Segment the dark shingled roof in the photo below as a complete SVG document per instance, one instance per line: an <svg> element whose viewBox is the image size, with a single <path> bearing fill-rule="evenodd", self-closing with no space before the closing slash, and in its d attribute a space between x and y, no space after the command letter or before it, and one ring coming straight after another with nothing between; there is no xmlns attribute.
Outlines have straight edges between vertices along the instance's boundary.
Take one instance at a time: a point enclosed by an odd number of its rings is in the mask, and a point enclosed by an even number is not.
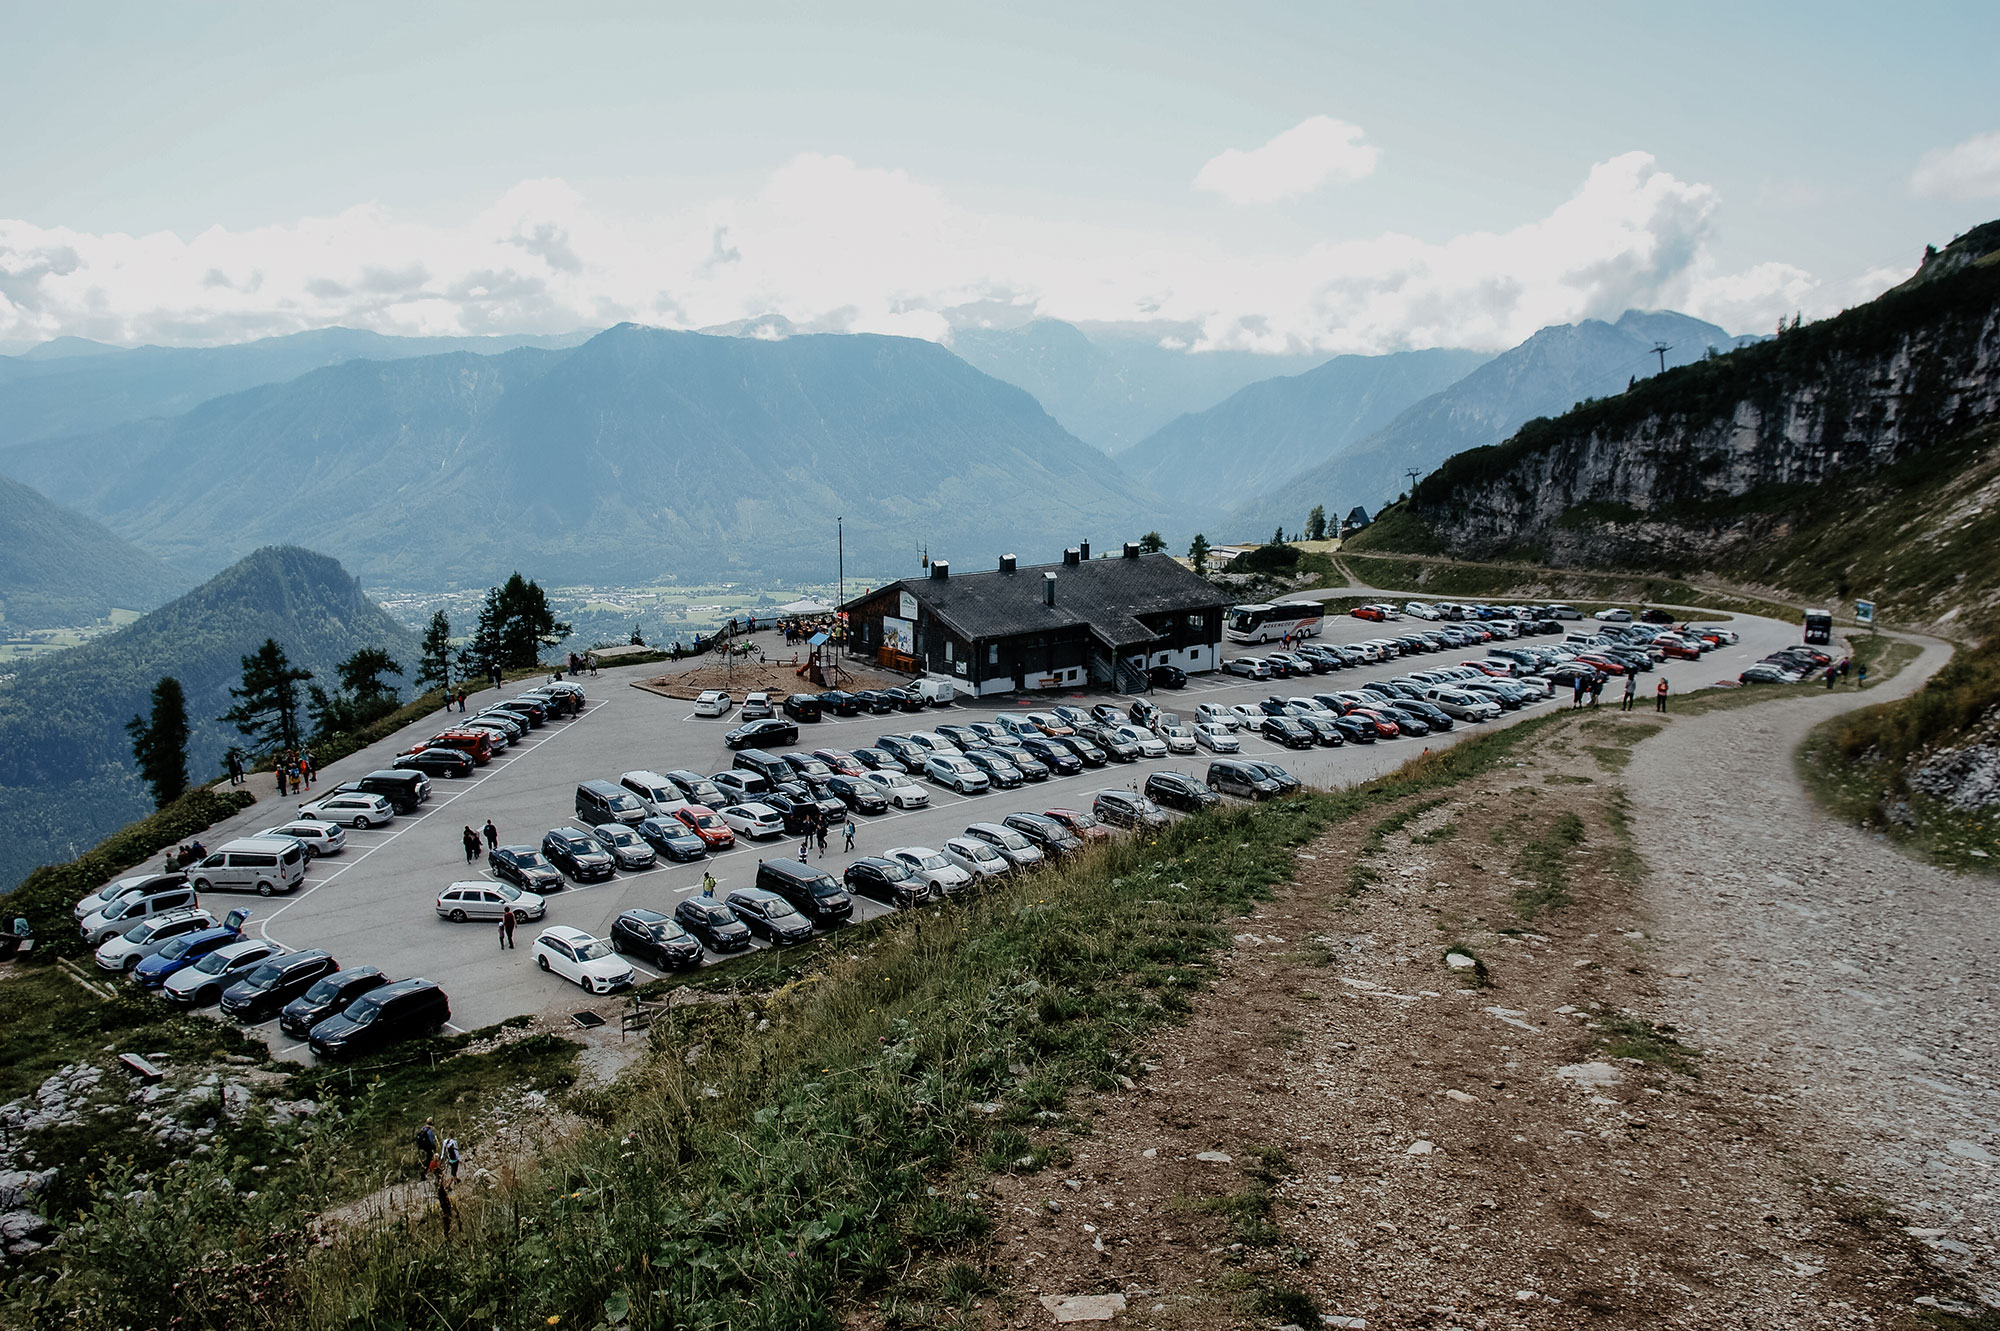
<svg viewBox="0 0 2000 1331"><path fill-rule="evenodd" d="M1132 558L1117 556L1066 565L1060 563L1023 567L1012 573L993 571L899 581L848 603L849 610L890 590L907 590L936 617L968 639L1009 637L1084 625L1105 645L1116 648L1151 642L1156 635L1135 616L1165 612L1191 612L1228 604L1221 592L1164 553ZM1055 607L1044 604L1044 573L1057 574Z"/></svg>

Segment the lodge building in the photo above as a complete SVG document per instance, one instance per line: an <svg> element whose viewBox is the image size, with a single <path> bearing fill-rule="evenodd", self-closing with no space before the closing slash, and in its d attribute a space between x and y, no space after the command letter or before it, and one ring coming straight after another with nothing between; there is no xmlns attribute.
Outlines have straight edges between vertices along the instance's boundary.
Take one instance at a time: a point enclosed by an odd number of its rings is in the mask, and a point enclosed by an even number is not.
<svg viewBox="0 0 2000 1331"><path fill-rule="evenodd" d="M1218 669L1227 601L1219 590L1166 554L1141 554L1136 543L1125 543L1120 557L1091 560L1088 541L1064 551L1062 563L1018 568L1014 555L1003 556L994 571L953 574L947 561L932 561L928 577L899 580L848 601L848 651L894 670L948 677L962 690L980 695L1093 685L1131 692L1147 688L1150 669L1171 664L1192 674Z"/></svg>

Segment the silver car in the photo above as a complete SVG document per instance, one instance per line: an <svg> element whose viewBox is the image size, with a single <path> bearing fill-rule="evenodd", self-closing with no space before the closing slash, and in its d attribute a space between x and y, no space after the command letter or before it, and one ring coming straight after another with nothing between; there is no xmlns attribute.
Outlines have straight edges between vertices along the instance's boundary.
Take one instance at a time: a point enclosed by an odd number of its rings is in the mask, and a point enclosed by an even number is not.
<svg viewBox="0 0 2000 1331"><path fill-rule="evenodd" d="M974 823L966 829L965 836L985 843L1011 862L1017 868L1030 868L1040 864L1044 857L1041 849L1020 832L996 822Z"/></svg>
<svg viewBox="0 0 2000 1331"><path fill-rule="evenodd" d="M969 835L946 839L941 852L948 862L980 879L990 879L1002 877L1014 871L1014 864L986 841Z"/></svg>
<svg viewBox="0 0 2000 1331"><path fill-rule="evenodd" d="M484 880L452 883L437 899L436 910L439 917L455 922L474 920L494 921L499 919L510 906L518 919L529 921L541 920L545 913L545 900L539 894L523 891L508 884Z"/></svg>

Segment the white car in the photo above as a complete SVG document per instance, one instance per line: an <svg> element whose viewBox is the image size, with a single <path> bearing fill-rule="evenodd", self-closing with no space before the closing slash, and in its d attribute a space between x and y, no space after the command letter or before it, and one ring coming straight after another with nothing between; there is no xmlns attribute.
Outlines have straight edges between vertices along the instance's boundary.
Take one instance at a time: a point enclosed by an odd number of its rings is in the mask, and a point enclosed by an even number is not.
<svg viewBox="0 0 2000 1331"><path fill-rule="evenodd" d="M573 982L589 993L600 994L631 986L637 978L634 970L608 943L574 927L558 925L546 929L537 937L531 953L540 969Z"/></svg>
<svg viewBox="0 0 2000 1331"><path fill-rule="evenodd" d="M217 1002L223 991L267 960L284 953L286 949L274 942L261 939L244 939L211 952L192 965L175 972L165 983L162 993L169 999L186 1006L204 1006Z"/></svg>
<svg viewBox="0 0 2000 1331"><path fill-rule="evenodd" d="M983 793L991 788L990 778L969 760L939 753L926 760L925 774L941 785L955 790L962 794Z"/></svg>
<svg viewBox="0 0 2000 1331"><path fill-rule="evenodd" d="M718 717L725 715L733 705L733 699L726 691L708 690L700 693L695 701L695 716Z"/></svg>
<svg viewBox="0 0 2000 1331"><path fill-rule="evenodd" d="M153 916L133 925L131 929L100 944L94 955L96 964L100 969L117 972L131 972L145 958L152 955L174 938L214 926L216 921L206 909L185 908Z"/></svg>
<svg viewBox="0 0 2000 1331"><path fill-rule="evenodd" d="M1217 725L1232 733L1240 728L1240 721L1227 706L1202 702L1196 709L1196 725Z"/></svg>
<svg viewBox="0 0 2000 1331"><path fill-rule="evenodd" d="M984 840L969 835L947 839L941 852L949 863L979 878L998 878L1012 872L1015 866L1009 859Z"/></svg>
<svg viewBox="0 0 2000 1331"><path fill-rule="evenodd" d="M768 693L754 690L744 696L739 714L739 720L747 721L771 717L776 714Z"/></svg>
<svg viewBox="0 0 2000 1331"><path fill-rule="evenodd" d="M1633 621L1633 615L1628 609L1613 607L1595 612L1592 617L1600 622L1611 623L1628 623Z"/></svg>
<svg viewBox="0 0 2000 1331"><path fill-rule="evenodd" d="M1216 753L1240 753L1240 743L1232 729L1221 724L1205 722L1194 727L1194 738L1200 747Z"/></svg>
<svg viewBox="0 0 2000 1331"><path fill-rule="evenodd" d="M1324 717L1332 715L1325 706L1312 698L1295 698L1285 701L1284 706L1287 713L1298 716L1309 716Z"/></svg>
<svg viewBox="0 0 2000 1331"><path fill-rule="evenodd" d="M716 812L722 821L737 835L752 839L768 839L781 836L784 830L783 819L777 811L769 806L758 802L725 806Z"/></svg>
<svg viewBox="0 0 2000 1331"><path fill-rule="evenodd" d="M954 865L936 850L919 846L895 848L888 851L887 856L900 862L922 881L937 891L948 894L959 892L972 881L972 874L967 870Z"/></svg>
<svg viewBox="0 0 2000 1331"><path fill-rule="evenodd" d="M1195 730L1183 725L1165 727L1160 733L1170 754L1187 754L1195 751L1198 742Z"/></svg>
<svg viewBox="0 0 2000 1331"><path fill-rule="evenodd" d="M185 875L147 872L129 876L115 881L78 901L74 909L74 918L80 923L84 920L103 911L111 903L124 897L169 886L171 882L185 883Z"/></svg>
<svg viewBox="0 0 2000 1331"><path fill-rule="evenodd" d="M1457 720L1482 721L1498 718L1502 709L1496 702L1456 689L1438 687L1425 690L1425 699Z"/></svg>
<svg viewBox="0 0 2000 1331"><path fill-rule="evenodd" d="M264 830L255 835L266 837L288 837L301 843L309 856L316 857L337 854L344 848L346 835L344 829L334 822L312 819L302 819Z"/></svg>
<svg viewBox="0 0 2000 1331"><path fill-rule="evenodd" d="M1254 733L1261 728L1264 714L1259 706L1250 704L1236 704L1229 709L1238 724L1238 729Z"/></svg>
<svg viewBox="0 0 2000 1331"><path fill-rule="evenodd" d="M1263 659L1255 657L1237 657L1225 662L1224 672L1239 675L1254 679L1269 679L1272 673L1269 666Z"/></svg>
<svg viewBox="0 0 2000 1331"><path fill-rule="evenodd" d="M1142 756L1146 758L1157 758L1166 756L1169 750L1166 741L1148 730L1143 730L1131 725L1122 725L1114 729L1113 733L1138 747Z"/></svg>
<svg viewBox="0 0 2000 1331"><path fill-rule="evenodd" d="M390 823L396 817L390 803L380 796L359 792L351 792L335 795L301 806L300 813L304 818L315 821L333 822L359 829L365 829Z"/></svg>
<svg viewBox="0 0 2000 1331"><path fill-rule="evenodd" d="M1418 602L1407 602L1403 608L1404 612L1415 618L1427 621L1437 621L1441 619L1440 612L1435 608L1427 604Z"/></svg>
<svg viewBox="0 0 2000 1331"><path fill-rule="evenodd" d="M928 791L915 783L906 773L884 770L865 772L860 779L876 786L892 805L903 810L926 807L930 801Z"/></svg>

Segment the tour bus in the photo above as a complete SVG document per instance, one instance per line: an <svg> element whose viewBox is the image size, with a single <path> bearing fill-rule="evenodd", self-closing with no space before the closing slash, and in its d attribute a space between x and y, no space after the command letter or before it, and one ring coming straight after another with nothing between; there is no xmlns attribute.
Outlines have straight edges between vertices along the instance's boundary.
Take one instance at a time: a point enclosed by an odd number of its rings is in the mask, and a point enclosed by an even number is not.
<svg viewBox="0 0 2000 1331"><path fill-rule="evenodd" d="M1808 644L1826 644L1831 641L1833 625L1832 614L1823 610L1807 610L1804 614L1803 641Z"/></svg>
<svg viewBox="0 0 2000 1331"><path fill-rule="evenodd" d="M1255 643L1284 639L1288 634L1294 638L1319 636L1325 607L1315 600L1296 600L1269 604L1251 604L1234 607L1229 614L1226 632L1232 642Z"/></svg>

